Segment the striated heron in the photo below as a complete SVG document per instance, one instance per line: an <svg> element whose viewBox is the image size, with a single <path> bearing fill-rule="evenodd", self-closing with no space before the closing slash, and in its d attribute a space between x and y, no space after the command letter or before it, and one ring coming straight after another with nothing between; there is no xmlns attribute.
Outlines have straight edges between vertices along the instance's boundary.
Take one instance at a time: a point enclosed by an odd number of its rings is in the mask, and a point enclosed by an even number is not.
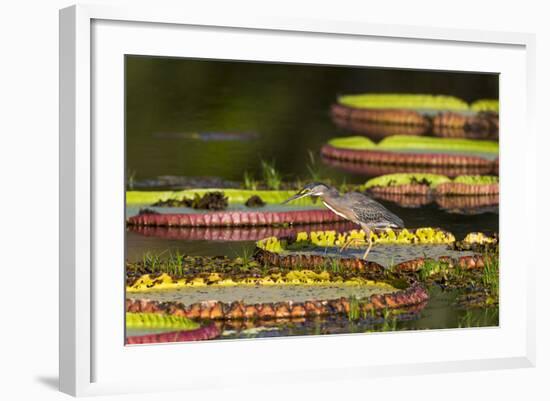
<svg viewBox="0 0 550 401"><path fill-rule="evenodd" d="M295 195L283 202L283 204L308 196L316 197L320 197L324 205L334 213L358 225L363 229L368 247L363 257L365 261L372 247L372 242L370 237L372 229L389 228L403 228L404 224L403 220L391 212L382 205L364 194L357 192L352 192L341 194L333 187L320 183L310 183L305 186ZM343 249L350 245L352 241L351 240L343 246Z"/></svg>

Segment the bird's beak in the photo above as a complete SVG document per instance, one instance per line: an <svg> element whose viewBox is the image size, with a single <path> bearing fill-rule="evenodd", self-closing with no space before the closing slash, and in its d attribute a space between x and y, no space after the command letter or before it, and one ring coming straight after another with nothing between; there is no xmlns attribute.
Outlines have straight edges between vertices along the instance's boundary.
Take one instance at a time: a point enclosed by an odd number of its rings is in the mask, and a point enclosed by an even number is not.
<svg viewBox="0 0 550 401"><path fill-rule="evenodd" d="M289 198L280 204L286 204L292 201L308 196L310 193L310 191L304 190L306 191L301 191L295 195Z"/></svg>

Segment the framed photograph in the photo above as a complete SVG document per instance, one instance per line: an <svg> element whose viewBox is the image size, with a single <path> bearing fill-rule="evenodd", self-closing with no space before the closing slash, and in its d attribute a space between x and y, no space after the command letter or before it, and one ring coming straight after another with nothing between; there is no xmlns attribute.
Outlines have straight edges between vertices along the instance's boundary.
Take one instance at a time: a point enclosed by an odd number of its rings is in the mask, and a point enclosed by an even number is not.
<svg viewBox="0 0 550 401"><path fill-rule="evenodd" d="M63 392L79 395L233 386L244 376L256 382L364 378L387 375L534 366L534 288L529 238L517 232L534 232L534 133L530 126L534 80L534 36L526 34L375 25L355 22L313 21L230 15L218 16L149 9L117 9L101 6L74 6L60 11L60 178L61 182L60 343L60 387Z"/></svg>

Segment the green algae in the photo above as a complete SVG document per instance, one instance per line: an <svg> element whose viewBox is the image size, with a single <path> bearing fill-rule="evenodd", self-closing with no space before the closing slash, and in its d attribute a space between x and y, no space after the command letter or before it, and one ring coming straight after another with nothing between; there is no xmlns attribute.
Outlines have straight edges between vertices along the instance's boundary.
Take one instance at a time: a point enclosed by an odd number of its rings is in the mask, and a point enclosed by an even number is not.
<svg viewBox="0 0 550 401"><path fill-rule="evenodd" d="M357 150L370 150L389 151L410 150L427 151L451 151L480 152L498 155L499 146L498 142L485 140L476 140L456 138L423 137L400 135L385 138L377 144L367 138L360 136L355 136L331 139L328 143L335 148L339 148Z"/></svg>
<svg viewBox="0 0 550 401"><path fill-rule="evenodd" d="M161 201L165 201L172 199L194 198L197 196L204 196L207 192L222 191L227 198L230 204L244 204L251 196L256 195L260 197L265 203L272 204L277 204L282 202L295 194L296 190L282 190L278 191L268 190L223 189L197 189L193 189L177 191L126 191L126 204L152 204ZM307 206L308 205L314 205L310 198L301 198L294 204Z"/></svg>
<svg viewBox="0 0 550 401"><path fill-rule="evenodd" d="M468 110L469 106L466 102L456 97L439 95L411 94L382 94L367 94L345 95L339 97L338 102L345 106L360 108L387 109L425 109L448 110Z"/></svg>

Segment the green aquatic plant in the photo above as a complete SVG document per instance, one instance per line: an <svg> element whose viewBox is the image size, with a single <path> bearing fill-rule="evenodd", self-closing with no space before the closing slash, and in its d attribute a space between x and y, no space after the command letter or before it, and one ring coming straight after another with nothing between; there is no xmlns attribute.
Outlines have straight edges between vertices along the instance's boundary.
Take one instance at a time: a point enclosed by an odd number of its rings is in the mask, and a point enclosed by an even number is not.
<svg viewBox="0 0 550 401"><path fill-rule="evenodd" d="M328 144L334 147L339 148L365 150L377 149L377 144L370 139L366 137L362 136L350 136L348 137L342 137L336 138L329 140Z"/></svg>
<svg viewBox="0 0 550 401"><path fill-rule="evenodd" d="M278 238L273 236L274 237L270 237L257 241L256 246L260 249L273 253L281 253L286 247L286 243L283 242L285 241L280 241Z"/></svg>
<svg viewBox="0 0 550 401"><path fill-rule="evenodd" d="M194 194L193 198L184 197L181 199L174 198L165 200L160 200L150 206L157 207L187 207L195 209L212 210L223 210L227 208L228 204L228 199L222 191L213 191L211 192L207 192L201 195L197 193Z"/></svg>
<svg viewBox="0 0 550 401"><path fill-rule="evenodd" d="M359 320L361 312L359 300L354 296L350 296L348 299L349 306L348 315L348 320L351 321Z"/></svg>
<svg viewBox="0 0 550 401"><path fill-rule="evenodd" d="M486 140L477 140L457 138L424 137L400 135L387 137L377 144L365 137L359 136L355 136L332 139L328 142L332 147L356 150L369 150L392 151L407 150L430 151L449 151L480 152L494 154L498 154L499 148L498 142Z"/></svg>
<svg viewBox="0 0 550 401"><path fill-rule="evenodd" d="M323 180L320 171L319 164L316 157L314 152L312 150L308 150L308 157L309 161L307 165L308 173L309 171L311 181L316 182L320 182Z"/></svg>
<svg viewBox="0 0 550 401"><path fill-rule="evenodd" d="M250 190L256 190L258 187L259 182L255 180L252 174L247 171L245 171L243 177L243 184L245 189Z"/></svg>
<svg viewBox="0 0 550 401"><path fill-rule="evenodd" d="M245 247L243 247L242 252L241 250L240 256L237 257L235 261L240 264L241 269L246 270L248 270L253 262L254 262L254 258L253 251L249 249L251 248Z"/></svg>
<svg viewBox="0 0 550 401"><path fill-rule="evenodd" d="M363 244L365 240L365 232L362 230L352 230L348 232L341 233L331 230L324 231L298 232L295 241L288 243L285 241L280 241L275 237L271 237L257 241L256 246L261 249L269 252L280 253L286 250L298 251L307 249L313 246L320 247L340 247L352 240L359 245ZM437 228L425 227L414 230L403 229L399 230L387 229L375 232L371 232L371 240L373 244L449 244L454 243L456 239L452 233L441 230Z"/></svg>
<svg viewBox="0 0 550 401"><path fill-rule="evenodd" d="M196 329L200 327L200 324L184 317L171 315L166 315L154 313L136 313L126 312L126 329L164 329L183 330L183 331Z"/></svg>
<svg viewBox="0 0 550 401"><path fill-rule="evenodd" d="M449 182L452 180L443 175L423 173L397 173L395 174L389 174L380 176L369 180L363 185L362 189L368 189L374 187L385 187L409 184L423 184L428 185L433 188L442 183Z"/></svg>
<svg viewBox="0 0 550 401"><path fill-rule="evenodd" d="M485 288L489 291L489 294L493 297L498 299L499 295L499 259L498 254L486 254L485 257L485 264L484 264L482 280Z"/></svg>
<svg viewBox="0 0 550 401"><path fill-rule="evenodd" d="M341 105L358 108L391 109L426 109L449 110L468 110L469 106L466 102L456 97L439 95L415 94L389 94L381 93L379 94L366 94L344 95L339 97L338 101Z"/></svg>
<svg viewBox="0 0 550 401"><path fill-rule="evenodd" d="M142 258L143 266L153 273L160 271L161 263L161 257L162 253L160 254L156 254L149 251L146 252L146 253L142 255Z"/></svg>
<svg viewBox="0 0 550 401"><path fill-rule="evenodd" d="M485 308L481 310L479 309L469 309L465 310L463 314L458 318L457 324L458 328L485 327L498 325L499 315L499 308Z"/></svg>
<svg viewBox="0 0 550 401"><path fill-rule="evenodd" d="M441 268L440 263L434 260L430 259L425 259L423 264L418 272L419 277L422 281L426 281L429 278L441 272Z"/></svg>
<svg viewBox="0 0 550 401"><path fill-rule="evenodd" d="M134 188L136 172L135 170L127 170L127 188L131 190Z"/></svg>
<svg viewBox="0 0 550 401"><path fill-rule="evenodd" d="M230 189L199 188L179 191L126 191L126 204L131 205L137 205L152 204L161 201L165 201L171 199L193 198L197 195L202 196L206 193L219 191L223 192L229 203L230 204L244 204L251 196L256 195L260 197L263 201L269 204L279 204L295 194L296 190L260 190L238 189ZM313 205L311 198L306 197L293 202L297 205Z"/></svg>
<svg viewBox="0 0 550 401"><path fill-rule="evenodd" d="M327 258L323 267L325 271L329 271L335 274L342 273L340 272L344 269L343 268L340 262L339 258Z"/></svg>
<svg viewBox="0 0 550 401"><path fill-rule="evenodd" d="M380 330L384 332L391 331L396 331L397 327L397 320L395 316L395 313L390 310L386 308L386 309L383 310L383 321Z"/></svg>
<svg viewBox="0 0 550 401"><path fill-rule="evenodd" d="M470 109L477 112L490 112L499 113L499 100L497 99L481 99L474 102L470 105Z"/></svg>
<svg viewBox="0 0 550 401"><path fill-rule="evenodd" d="M177 250L175 254L170 253L167 263L167 272L172 275L177 276L182 276L184 272L184 256Z"/></svg>
<svg viewBox="0 0 550 401"><path fill-rule="evenodd" d="M281 186L282 182L282 177L279 171L275 167L275 162L270 163L266 161L262 160L261 162L262 174L264 182L269 189L275 190L279 190Z"/></svg>

